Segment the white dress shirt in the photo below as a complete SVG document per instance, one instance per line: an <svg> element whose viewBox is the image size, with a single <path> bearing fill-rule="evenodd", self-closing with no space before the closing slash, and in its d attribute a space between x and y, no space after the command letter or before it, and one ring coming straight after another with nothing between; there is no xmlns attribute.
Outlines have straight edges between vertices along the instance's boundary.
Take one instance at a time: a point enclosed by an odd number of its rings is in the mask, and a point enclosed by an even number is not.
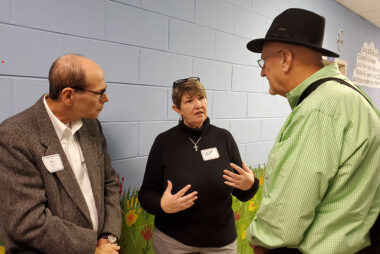
<svg viewBox="0 0 380 254"><path fill-rule="evenodd" d="M46 101L46 96L44 99L44 104L48 114L51 120L57 135L68 160L71 166L86 202L88 207L93 226L93 230L97 232L98 226L98 215L91 185L84 157L79 143L75 135L76 132L81 128L83 124L82 120L77 120L70 122L66 124L62 123L53 113L50 109Z"/></svg>

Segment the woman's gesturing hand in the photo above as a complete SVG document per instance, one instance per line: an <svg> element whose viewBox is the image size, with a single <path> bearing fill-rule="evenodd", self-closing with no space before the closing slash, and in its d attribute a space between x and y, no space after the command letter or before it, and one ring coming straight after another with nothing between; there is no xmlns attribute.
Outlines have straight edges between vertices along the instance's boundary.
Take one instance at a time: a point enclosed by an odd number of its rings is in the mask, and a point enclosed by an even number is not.
<svg viewBox="0 0 380 254"><path fill-rule="evenodd" d="M240 167L233 163L230 163L230 166L238 172L236 173L232 172L228 170L224 170L224 174L223 177L226 181L224 183L229 186L245 191L250 189L253 186L255 178L253 172L248 168L244 162L243 163L243 168Z"/></svg>
<svg viewBox="0 0 380 254"><path fill-rule="evenodd" d="M165 213L175 213L189 208L194 205L194 201L199 197L196 196L197 192L195 191L189 194L185 195L185 193L191 188L191 184L187 185L176 193L174 195L171 193L172 189L172 185L171 181L168 180L168 185L165 191L162 196L161 201L161 206Z"/></svg>

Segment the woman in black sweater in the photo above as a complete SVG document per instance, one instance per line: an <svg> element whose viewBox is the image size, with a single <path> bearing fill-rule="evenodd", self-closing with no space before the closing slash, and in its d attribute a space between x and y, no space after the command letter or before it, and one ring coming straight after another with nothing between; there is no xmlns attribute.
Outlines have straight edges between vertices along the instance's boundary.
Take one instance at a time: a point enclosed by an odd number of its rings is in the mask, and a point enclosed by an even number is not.
<svg viewBox="0 0 380 254"><path fill-rule="evenodd" d="M236 241L237 235L235 227L234 215L231 207L232 201L231 193L242 201L251 200L258 188L258 182L251 171L242 163L238 148L232 136L227 130L211 125L207 113L207 101L205 89L197 77L174 81L172 94L173 108L182 118L178 125L157 136L149 155L142 186L139 192L139 200L142 207L150 213L155 215L155 229L153 237L153 244L156 254L185 253L219 253L228 254L236 253Z"/></svg>

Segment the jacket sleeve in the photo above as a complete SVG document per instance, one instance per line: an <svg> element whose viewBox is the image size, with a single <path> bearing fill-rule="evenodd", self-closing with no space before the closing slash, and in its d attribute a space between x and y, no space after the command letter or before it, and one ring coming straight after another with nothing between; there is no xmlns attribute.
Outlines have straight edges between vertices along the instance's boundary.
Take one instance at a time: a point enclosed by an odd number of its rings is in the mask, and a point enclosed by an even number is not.
<svg viewBox="0 0 380 254"><path fill-rule="evenodd" d="M236 196L240 201L247 201L251 199L256 193L259 187L259 182L257 178L255 176L254 183L250 189L245 191L238 189L234 188L232 192L232 195ZM238 147L235 141L232 136L229 132L227 132L228 136L229 152L230 150L231 158L231 162L241 167L242 167L242 162ZM235 173L237 173L236 170Z"/></svg>
<svg viewBox="0 0 380 254"><path fill-rule="evenodd" d="M6 241L5 243L7 248L7 240L13 241L12 247L16 245L28 250L34 250L40 253L49 253L53 250L57 253L79 253L87 254L94 253L97 243L97 236L95 231L76 225L53 215L47 205L47 200L44 183L39 168L37 168L30 149L31 145L28 138L27 129L14 125L7 128L0 127L0 210L0 217L1 225ZM12 250L6 249L11 253L21 251L16 249Z"/></svg>
<svg viewBox="0 0 380 254"><path fill-rule="evenodd" d="M162 163L162 158L159 139L159 135L154 142L149 155L146 168L142 185L138 194L139 201L143 209L154 215L161 215L166 214L161 207L161 198L165 189L167 185L164 179L164 169Z"/></svg>
<svg viewBox="0 0 380 254"><path fill-rule="evenodd" d="M102 148L104 156L104 166L105 164L104 173L104 206L105 212L104 225L101 231L100 235L110 233L116 237L120 238L121 228L121 220L120 197L119 191L120 189L120 185L119 180L117 174L111 165L110 157L107 151L107 144L101 125L98 120L102 143Z"/></svg>

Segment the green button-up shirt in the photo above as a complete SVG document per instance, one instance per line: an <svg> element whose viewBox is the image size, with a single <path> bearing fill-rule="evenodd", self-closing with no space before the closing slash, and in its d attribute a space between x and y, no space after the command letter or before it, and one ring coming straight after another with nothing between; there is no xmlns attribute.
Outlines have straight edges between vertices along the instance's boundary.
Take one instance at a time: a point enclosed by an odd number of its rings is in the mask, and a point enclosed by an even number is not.
<svg viewBox="0 0 380 254"><path fill-rule="evenodd" d="M332 64L321 69L308 78L286 95L292 111L283 126L269 155L263 190L263 197L259 211L247 230L247 237L251 243L269 248L289 247L297 248L304 253L343 254L354 253L370 244L368 232L378 216L380 208L380 113L355 90L334 81L329 81L321 85L300 104L296 105L301 94L311 83L322 78L335 77L351 82L340 73L337 64Z"/></svg>

